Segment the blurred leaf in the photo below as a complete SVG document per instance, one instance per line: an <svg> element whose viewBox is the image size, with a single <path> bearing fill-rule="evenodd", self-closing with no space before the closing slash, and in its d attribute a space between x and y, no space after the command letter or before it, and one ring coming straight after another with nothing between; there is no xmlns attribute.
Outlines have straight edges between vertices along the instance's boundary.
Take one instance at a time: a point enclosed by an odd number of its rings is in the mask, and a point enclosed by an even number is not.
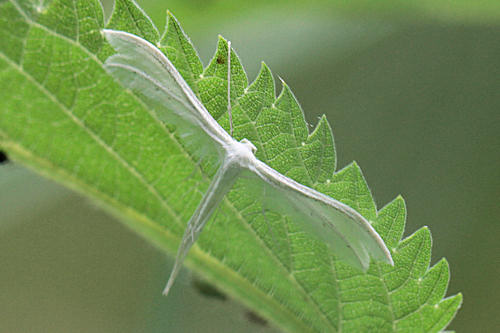
<svg viewBox="0 0 500 333"><path fill-rule="evenodd" d="M332 17L340 17L381 19L390 22L427 22L431 21L446 22L496 24L500 16L500 2L493 0L472 1L468 0L409 0L405 1L391 0L355 0L351 1L337 0L312 0L308 1L292 0L280 0L270 1L262 0L246 1L242 0L226 1L171 0L167 3L170 9L175 10L177 17L182 17L185 26L191 26L195 21L201 30L212 24L214 20L229 20L237 22L242 18L251 17L258 20L263 12L267 12L295 14L307 12ZM154 22L164 22L165 4L159 1L145 0L139 0L139 4L151 14Z"/></svg>
<svg viewBox="0 0 500 333"><path fill-rule="evenodd" d="M322 244L313 240L284 218L271 212L264 217L243 184L237 184L188 257L188 264L224 292L241 300L259 314L287 331L379 331L390 332L414 330L436 333L446 327L461 304L461 294L443 300L449 280L448 265L444 259L429 270L431 237L426 227L401 241L406 215L404 201L399 197L378 212L368 187L358 166L354 163L335 173L335 154L330 126L324 117L310 135L301 108L286 84L279 97L275 97L273 77L267 66L263 65L257 78L249 87L245 71L235 55L231 63L232 97L236 139L247 137L259 148L258 157L280 172L350 205L370 220L392 251L395 266L372 263L366 275L336 260ZM59 0L42 7L27 1L0 3L0 80L4 88L0 94L0 146L14 159L103 203L106 208L121 216L126 224L168 252L174 252L185 226L208 184L212 171L186 148L176 135L158 123L138 99L118 84L103 70L101 61L110 51L98 33L104 25L99 2ZM216 54L204 71L194 48L172 15L168 15L167 30L161 40L150 20L132 1L119 0L109 24L115 29L129 29L159 45L172 60L211 113L224 127L229 128L226 113L227 68L224 64L227 51L227 42L220 37ZM268 232L267 222L272 223L274 232Z"/></svg>

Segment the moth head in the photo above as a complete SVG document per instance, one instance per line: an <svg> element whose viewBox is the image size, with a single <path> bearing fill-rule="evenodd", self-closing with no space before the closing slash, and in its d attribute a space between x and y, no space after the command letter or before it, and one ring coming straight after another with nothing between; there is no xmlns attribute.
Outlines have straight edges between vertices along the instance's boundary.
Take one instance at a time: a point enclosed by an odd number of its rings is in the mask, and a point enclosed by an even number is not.
<svg viewBox="0 0 500 333"><path fill-rule="evenodd" d="M252 144L252 142L245 138L241 140L240 143L244 145L254 154L256 153L257 149L257 147L256 146Z"/></svg>

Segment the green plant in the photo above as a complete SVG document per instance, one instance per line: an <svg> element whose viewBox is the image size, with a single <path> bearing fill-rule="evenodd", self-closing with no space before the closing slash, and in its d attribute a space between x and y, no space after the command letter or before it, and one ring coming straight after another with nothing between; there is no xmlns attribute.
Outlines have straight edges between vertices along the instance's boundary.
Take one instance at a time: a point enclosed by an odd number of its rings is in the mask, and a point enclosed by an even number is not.
<svg viewBox="0 0 500 333"><path fill-rule="evenodd" d="M198 163L196 156L182 145L182 140L155 120L136 96L121 87L102 67L102 62L112 51L99 33L103 27L131 32L159 45L217 120L227 129L226 106L226 66L217 60L225 57L226 41L220 37L217 52L205 70L190 42L173 16L169 14L166 31L162 36L143 11L132 1L118 0L109 21L105 26L101 6L97 0L77 1L52 1L48 7L29 1L5 1L0 3L0 80L3 88L0 94L0 147L8 152L10 157L95 199L120 217L129 226L167 252L174 253L186 223L214 173L209 163ZM358 166L354 163L335 173L335 154L330 127L324 116L310 135L301 108L286 84L276 99L272 74L264 64L257 78L250 86L243 68L237 59L233 59L232 95L236 137L248 137L258 148L259 158L284 174L350 205L371 221L392 252L395 266L373 263L366 274L355 270L332 257L323 245L314 241L279 215L267 214L277 237L272 237L257 206L242 184L230 193L216 219L210 223L188 258L188 265L219 287L283 329L291 331L440 331L451 321L461 303L461 294L444 299L449 278L448 265L444 259L429 269L431 242L430 233L425 227L401 241L406 215L404 201L400 196L378 211ZM238 121L245 118L252 121L238 128Z"/></svg>

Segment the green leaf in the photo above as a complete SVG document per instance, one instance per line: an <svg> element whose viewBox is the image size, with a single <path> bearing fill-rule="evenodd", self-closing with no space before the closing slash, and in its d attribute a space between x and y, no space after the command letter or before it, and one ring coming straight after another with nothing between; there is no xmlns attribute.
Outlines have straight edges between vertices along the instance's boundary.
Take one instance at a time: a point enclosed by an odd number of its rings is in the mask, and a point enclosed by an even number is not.
<svg viewBox="0 0 500 333"><path fill-rule="evenodd" d="M203 73L203 66L199 57L194 47L188 37L184 33L179 23L173 15L169 12L167 12L167 20L165 32L161 39L161 49L171 61L196 94L198 91L197 81Z"/></svg>
<svg viewBox="0 0 500 333"><path fill-rule="evenodd" d="M286 331L351 332L369 331L400 332L410 331L437 332L446 327L462 303L460 294L444 299L449 278L448 265L444 259L430 269L431 238L427 227L402 240L406 215L403 199L398 197L379 212L359 167L354 163L335 173L335 153L330 126L324 116L310 134L301 107L286 84L276 99L272 74L264 63L256 80L249 87L246 74L236 54L232 50L231 85L235 139L248 138L258 147L258 157L282 173L350 205L370 220L392 251L395 267L373 262L367 273L362 273L335 259L322 243L315 241L285 218L272 212L263 212L256 199L247 193L244 181L236 184L188 257L188 265L224 292L240 300L253 310ZM102 11L96 1L59 0L41 9L28 1L0 3L0 141L10 158L93 198L121 218L124 223L167 252L174 252L188 220L209 183L213 171L208 163L197 163L199 158L185 148L177 135L161 124L136 96L124 89L103 70L102 60L107 52L97 32L103 25ZM118 1L107 27L131 31L158 44L171 59L214 117L227 129L227 43L221 36L214 57L204 70L193 46L172 15L168 14L167 30L160 39L156 29L144 12L133 1Z"/></svg>
<svg viewBox="0 0 500 333"><path fill-rule="evenodd" d="M98 0L91 0L83 2L78 1L70 2L62 0L53 0L46 8L38 9L40 15L38 18L38 22L43 25L53 27L55 32L59 34L67 37L87 48L94 53L98 52L103 42L100 31L103 27L103 10Z"/></svg>
<svg viewBox="0 0 500 333"><path fill-rule="evenodd" d="M146 13L133 1L129 0L115 0L112 14L106 26L108 29L123 30L140 36L152 43L156 43L159 39L159 34L158 30Z"/></svg>

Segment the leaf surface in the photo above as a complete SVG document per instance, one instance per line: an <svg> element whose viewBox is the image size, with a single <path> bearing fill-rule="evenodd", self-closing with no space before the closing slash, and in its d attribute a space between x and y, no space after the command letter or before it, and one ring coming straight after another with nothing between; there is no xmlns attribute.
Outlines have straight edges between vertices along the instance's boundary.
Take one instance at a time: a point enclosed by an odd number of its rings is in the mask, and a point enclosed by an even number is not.
<svg viewBox="0 0 500 333"><path fill-rule="evenodd" d="M110 21L105 25L99 2L59 0L42 7L27 1L0 2L0 146L10 157L99 201L132 228L167 252L174 253L188 219L196 207L209 183L214 171L209 160L204 160L185 147L175 132L161 124L136 96L121 87L102 67L102 62L112 51L98 32L104 26L137 34L158 45L168 56L213 116L227 129L227 42L220 37L215 55L205 69L193 46L174 17L169 12L166 30L162 37L146 15L134 2L122 0L116 2ZM320 243L315 241L284 217L272 212L263 212L257 198L247 191L244 181L236 184L188 257L188 265L226 292L244 303L285 330L299 332L357 332L362 331L401 332L409 331L436 332L446 327L461 304L461 294L444 299L449 278L448 265L444 259L430 269L431 237L427 227L402 240L406 215L404 200L399 197L379 211L356 162L337 172L334 144L330 126L324 116L310 134L301 107L286 83L276 98L273 76L265 63L251 85L237 56L232 50L231 73L231 96L236 139L248 138L256 145L258 158L285 175L348 204L371 221L392 252L395 266L372 263L368 272L362 273L339 261Z"/></svg>

